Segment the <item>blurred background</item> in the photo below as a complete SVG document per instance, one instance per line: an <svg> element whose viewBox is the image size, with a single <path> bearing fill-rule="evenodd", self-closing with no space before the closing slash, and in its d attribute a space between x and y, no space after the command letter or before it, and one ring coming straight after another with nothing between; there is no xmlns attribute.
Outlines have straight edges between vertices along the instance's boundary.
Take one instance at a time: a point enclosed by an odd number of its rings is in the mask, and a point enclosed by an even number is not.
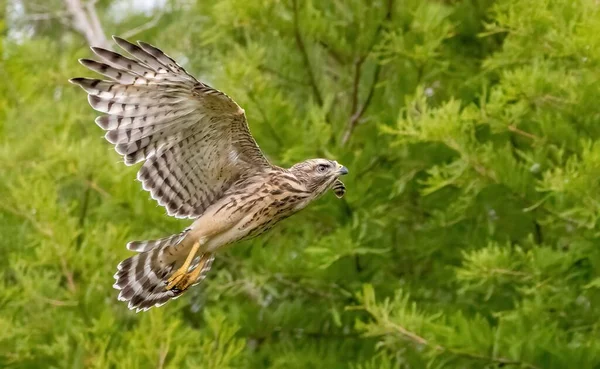
<svg viewBox="0 0 600 369"><path fill-rule="evenodd" d="M329 0L221 1L183 0L3 0L0 13L0 368L343 368L600 368L600 191L600 4L594 0ZM162 237L182 230L189 222L169 218L134 178L138 167L125 167L93 121L96 113L88 106L84 92L67 82L70 77L95 76L77 63L78 58L91 58L90 44L115 49L110 34L155 44L203 81L227 93L245 109L253 135L272 162L287 167L308 157L328 157L348 166L346 198L339 200L331 193L261 237L235 246L218 256L205 282L166 306L137 315L116 299L112 276L119 261L132 254L125 249L126 241Z"/></svg>

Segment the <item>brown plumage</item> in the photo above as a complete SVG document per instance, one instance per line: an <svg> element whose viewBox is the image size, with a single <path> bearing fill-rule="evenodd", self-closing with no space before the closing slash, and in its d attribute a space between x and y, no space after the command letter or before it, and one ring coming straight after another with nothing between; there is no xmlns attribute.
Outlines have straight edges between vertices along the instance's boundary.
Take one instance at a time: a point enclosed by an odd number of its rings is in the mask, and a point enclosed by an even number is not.
<svg viewBox="0 0 600 369"><path fill-rule="evenodd" d="M347 169L333 161L322 159L310 159L286 169L269 164L250 133L243 110L225 94L195 79L171 58L155 47L141 41L136 45L114 36L115 42L130 54L132 59L102 48L91 48L104 62L81 59L83 65L111 79L74 78L69 81L82 87L87 92L90 104L94 109L107 114L97 118L96 123L107 132L105 136L128 165L143 162L137 176L143 187L171 216L195 219L193 224L180 233L159 240L130 242L126 247L139 253L118 264L114 287L120 290L119 300L129 301L129 308L139 311L163 304L204 279L211 266L217 249L240 240L258 236L305 206L331 188L339 198L345 194L345 187L338 177L347 173Z"/></svg>

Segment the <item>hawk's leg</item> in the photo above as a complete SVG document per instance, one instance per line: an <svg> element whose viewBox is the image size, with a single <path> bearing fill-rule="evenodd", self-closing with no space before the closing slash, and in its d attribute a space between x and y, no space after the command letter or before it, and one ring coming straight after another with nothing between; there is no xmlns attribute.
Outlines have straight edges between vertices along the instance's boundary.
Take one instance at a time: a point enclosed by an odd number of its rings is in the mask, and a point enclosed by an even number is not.
<svg viewBox="0 0 600 369"><path fill-rule="evenodd" d="M198 267L191 272L187 272L197 253L200 246L200 242L198 241L193 244L193 245L191 250L186 259L184 263L178 270L174 272L168 280L168 283L165 289L170 290L176 288L182 291L186 290L189 286L195 282L195 278L193 276L196 270L200 269Z"/></svg>

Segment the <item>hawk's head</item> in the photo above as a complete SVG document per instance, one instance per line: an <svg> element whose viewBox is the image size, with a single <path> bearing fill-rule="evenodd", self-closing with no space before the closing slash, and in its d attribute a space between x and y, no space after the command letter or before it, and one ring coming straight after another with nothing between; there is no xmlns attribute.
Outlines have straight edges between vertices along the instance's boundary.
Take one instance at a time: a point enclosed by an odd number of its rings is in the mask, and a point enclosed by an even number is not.
<svg viewBox="0 0 600 369"><path fill-rule="evenodd" d="M306 185L307 189L313 193L315 197L322 194L332 187L337 197L342 197L345 192L345 186L338 178L343 175L348 174L348 170L345 166L341 165L335 161L320 159L310 159L296 164L290 168L291 172Z"/></svg>

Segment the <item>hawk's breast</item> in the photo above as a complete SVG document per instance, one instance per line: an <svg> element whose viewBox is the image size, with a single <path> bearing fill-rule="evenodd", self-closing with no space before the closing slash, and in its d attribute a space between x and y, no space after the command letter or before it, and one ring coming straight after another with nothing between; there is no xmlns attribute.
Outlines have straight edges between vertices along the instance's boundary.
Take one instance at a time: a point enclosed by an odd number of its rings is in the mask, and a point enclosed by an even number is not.
<svg viewBox="0 0 600 369"><path fill-rule="evenodd" d="M239 195L236 201L246 214L244 220L237 224L238 229L246 234L242 239L247 239L255 237L265 232L270 229L280 221L290 216L305 207L311 199L311 193L293 175L285 173L273 173L258 183L248 183L246 189L249 193Z"/></svg>
<svg viewBox="0 0 600 369"><path fill-rule="evenodd" d="M297 179L286 173L264 173L240 180L226 192L224 197L208 209L194 224L199 230L208 223L226 225L223 231L213 236L207 245L208 249L213 250L240 240L253 238L269 230L279 222L295 213L307 205L312 200L312 195Z"/></svg>

